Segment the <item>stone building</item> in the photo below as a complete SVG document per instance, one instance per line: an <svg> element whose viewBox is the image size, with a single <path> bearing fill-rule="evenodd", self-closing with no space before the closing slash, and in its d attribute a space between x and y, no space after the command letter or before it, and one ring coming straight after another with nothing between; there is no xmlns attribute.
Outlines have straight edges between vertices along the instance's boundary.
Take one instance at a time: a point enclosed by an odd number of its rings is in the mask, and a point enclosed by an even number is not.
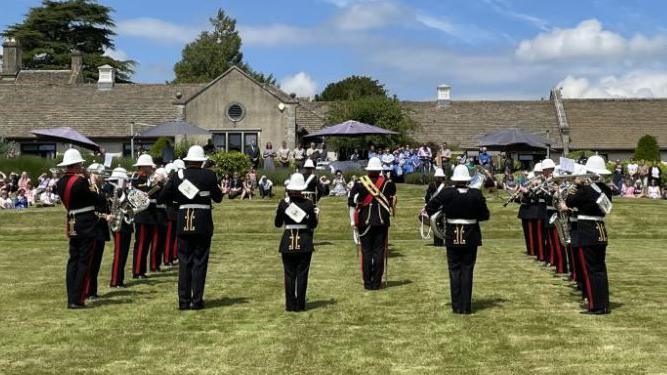
<svg viewBox="0 0 667 375"><path fill-rule="evenodd" d="M208 84L122 84L116 82L113 67L101 66L99 82L86 83L81 80L82 57L78 51L73 51L71 64L67 69L42 71L22 69L20 44L8 38L3 44L4 50L0 80L0 137L17 141L23 154L34 154L50 157L63 152L68 145L36 139L29 131L40 128L70 126L97 142L108 152L130 153L131 128L138 134L151 125L179 119L209 130L214 144L221 150L242 151L253 142L263 147L268 141L278 148L283 140L291 148L307 134L325 126L329 103L303 101L274 86L260 83L238 68L232 68ZM516 127L549 138L556 153L573 150L593 150L612 158L625 158L631 155L639 137L645 134L656 136L663 153L663 160L667 159L667 100L663 99L562 99L558 90L552 91L548 100L530 101L458 101L452 99L452 88L443 84L437 87L435 101L402 102L405 112L417 122L418 128L412 138L420 142L447 143L466 149L476 149L481 135L503 128ZM137 140L136 144L148 147L153 140ZM542 157L526 153L524 160Z"/></svg>

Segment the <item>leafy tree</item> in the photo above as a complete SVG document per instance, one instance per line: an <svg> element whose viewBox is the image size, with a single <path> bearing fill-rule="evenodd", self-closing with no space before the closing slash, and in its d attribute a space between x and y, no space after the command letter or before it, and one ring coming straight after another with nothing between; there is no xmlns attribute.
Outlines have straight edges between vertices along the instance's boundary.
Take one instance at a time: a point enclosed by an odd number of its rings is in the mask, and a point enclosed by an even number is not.
<svg viewBox="0 0 667 375"><path fill-rule="evenodd" d="M639 139L637 146L635 150L635 159L638 160L652 161L656 161L660 160L660 152L656 137L649 135L645 135Z"/></svg>
<svg viewBox="0 0 667 375"><path fill-rule="evenodd" d="M110 16L112 8L98 4L95 0L68 0L64 1L42 0L41 6L31 8L23 21L8 27L3 36L16 38L21 44L23 52L23 66L32 69L63 69L70 66L72 49L79 49L83 54L83 76L85 80L97 80L98 76L97 66L108 64L116 68L118 81L128 81L133 73L135 62L131 61L120 61L104 55L105 50L115 48L112 38L115 34L113 30L114 23Z"/></svg>
<svg viewBox="0 0 667 375"><path fill-rule="evenodd" d="M243 176L251 169L252 165L250 158L248 155L238 152L229 152L219 151L209 156L214 163L213 169L219 176L223 176L225 174L230 174L237 172Z"/></svg>
<svg viewBox="0 0 667 375"><path fill-rule="evenodd" d="M219 9L216 17L210 19L214 31L203 31L196 40L186 45L182 52L182 59L174 67L176 77L174 83L204 83L212 81L233 66L239 67L261 82L275 84L275 78L271 75L266 75L253 71L243 60L243 55L241 51L241 38L236 28L236 20L226 15L223 10Z"/></svg>
<svg viewBox="0 0 667 375"><path fill-rule="evenodd" d="M315 100L320 101L354 100L359 98L376 96L383 97L387 97L387 92L382 84L381 85L378 81L366 76L351 76L340 81L331 83L325 88L321 94L315 97Z"/></svg>
<svg viewBox="0 0 667 375"><path fill-rule="evenodd" d="M410 143L414 143L410 135L417 125L402 108L397 98L388 98L384 96L368 96L354 100L340 101L333 104L328 116L328 121L333 124L350 120L354 120L373 125L400 133L394 136L373 136L357 138L327 138L328 147L338 150L343 155L348 155L354 148L365 149L368 143L389 147L393 147Z"/></svg>

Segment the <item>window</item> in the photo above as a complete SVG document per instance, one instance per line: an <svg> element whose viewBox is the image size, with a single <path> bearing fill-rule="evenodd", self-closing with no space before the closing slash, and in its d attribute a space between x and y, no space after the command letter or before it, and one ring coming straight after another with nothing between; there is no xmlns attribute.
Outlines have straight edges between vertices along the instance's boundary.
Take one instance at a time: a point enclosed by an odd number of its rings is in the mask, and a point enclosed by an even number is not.
<svg viewBox="0 0 667 375"><path fill-rule="evenodd" d="M239 122L240 121L244 118L245 114L245 110L244 109L241 105L237 103L232 103L227 109L227 115L231 121L235 122Z"/></svg>
<svg viewBox="0 0 667 375"><path fill-rule="evenodd" d="M215 146L217 150L232 152L230 151L244 152L248 149L250 145L254 143L259 148L259 132L255 131L251 132L244 132L234 131L232 132L222 132L214 133L212 137Z"/></svg>
<svg viewBox="0 0 667 375"><path fill-rule="evenodd" d="M56 143L26 143L20 145L21 155L35 155L47 158L54 158L56 154Z"/></svg>
<svg viewBox="0 0 667 375"><path fill-rule="evenodd" d="M153 145L153 142L139 142L135 140L134 146L135 148L135 157L138 157L141 153L149 151ZM127 157L131 156L131 143L124 143L123 146L123 157Z"/></svg>

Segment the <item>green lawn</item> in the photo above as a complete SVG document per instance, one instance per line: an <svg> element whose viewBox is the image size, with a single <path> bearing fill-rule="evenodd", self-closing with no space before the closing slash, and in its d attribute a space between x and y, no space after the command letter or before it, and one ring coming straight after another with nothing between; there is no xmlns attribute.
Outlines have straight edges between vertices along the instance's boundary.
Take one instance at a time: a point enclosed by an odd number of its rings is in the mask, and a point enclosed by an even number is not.
<svg viewBox="0 0 667 375"><path fill-rule="evenodd" d="M480 250L476 269L472 316L450 314L448 278L444 250L427 245L418 235L416 216L422 201L421 187L400 186L399 211L390 234L389 288L378 292L365 292L360 283L359 263L352 244L345 202L339 199L324 199L308 291L308 311L298 314L284 312L282 266L277 248L280 232L272 226L276 201L226 201L215 210L216 226L208 274L205 311L177 311L175 269L158 274L125 290L109 290L108 285L112 249L108 244L100 279L102 299L83 311L66 310L64 271L67 253L62 209L31 210L26 212L0 212L0 374L54 374L221 373L240 374L365 373L598 374L667 373L667 266L665 218L667 203L643 200L618 202L608 222L610 237L608 263L613 314L606 316L583 316L577 295L568 283L525 255L515 207L502 208L501 200L489 198L493 218L483 226L485 244Z"/></svg>

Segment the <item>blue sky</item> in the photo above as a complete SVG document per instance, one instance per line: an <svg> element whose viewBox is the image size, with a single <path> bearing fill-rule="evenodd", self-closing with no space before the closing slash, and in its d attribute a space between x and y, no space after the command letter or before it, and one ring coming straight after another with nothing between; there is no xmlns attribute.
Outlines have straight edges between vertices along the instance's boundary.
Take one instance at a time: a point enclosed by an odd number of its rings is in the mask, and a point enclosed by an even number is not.
<svg viewBox="0 0 667 375"><path fill-rule="evenodd" d="M139 62L134 80L138 82L164 82L173 78L173 64L178 61L183 46L209 27L208 20L221 7L236 20L244 42L243 49L246 59L253 68L276 76L284 90L308 96L320 91L329 83L353 74L369 75L385 84L391 93L407 100L434 100L436 86L443 83L451 84L453 99L537 99L548 96L552 87L561 85L567 97L667 97L667 24L660 19L667 11L667 2L659 0L571 0L551 1L517 0L279 0L272 1L238 0L219 1L209 0L102 0L116 10L113 16L117 25L116 50L107 53L121 57L128 57ZM0 27L20 21L30 6L40 4L39 0L3 0Z"/></svg>

